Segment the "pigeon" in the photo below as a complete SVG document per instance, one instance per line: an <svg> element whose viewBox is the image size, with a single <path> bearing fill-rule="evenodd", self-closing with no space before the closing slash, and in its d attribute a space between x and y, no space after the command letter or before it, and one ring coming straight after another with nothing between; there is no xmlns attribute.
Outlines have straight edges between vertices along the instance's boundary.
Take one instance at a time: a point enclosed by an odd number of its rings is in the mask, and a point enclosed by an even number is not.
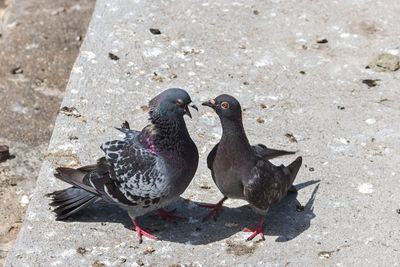
<svg viewBox="0 0 400 267"><path fill-rule="evenodd" d="M202 104L211 107L219 116L222 126L223 132L220 142L212 149L207 158L207 165L211 172L214 182L224 196L216 205L201 205L204 207L213 209L205 218L205 219L215 213L214 220L217 217L224 201L229 198L246 200L257 213L261 215L259 222L255 228L245 228L244 231L253 232L247 240L251 240L259 234L264 241L263 226L266 215L270 206L279 201L286 196L288 192L296 192L296 188L292 185L302 163L302 158L298 157L293 163L286 167L283 165L277 167L267 160L277 156L292 154L295 152L292 152L268 149L267 147L261 144L251 146L247 138L242 122L242 112L240 104L233 96L223 94Z"/></svg>
<svg viewBox="0 0 400 267"><path fill-rule="evenodd" d="M104 151L105 157L100 158L96 164L82 167L77 169L60 167L56 169L55 177L73 186L47 195L52 198L51 206L55 206L56 220L62 220L94 203L113 203L117 204L127 211L134 225L131 229L136 230L140 244L142 240L142 235L158 240L157 238L149 234L140 227L136 218L146 213L157 209L162 217L169 219L184 219L170 214L174 211L167 211L162 208L177 200L188 186L195 174L198 164L198 151L188 132L183 116L188 115L191 119L191 114L188 107L198 110L187 92L182 89L172 88L164 91L149 101L149 124L140 131L131 130L127 122L117 129L125 134L124 139L105 142L100 148Z"/></svg>

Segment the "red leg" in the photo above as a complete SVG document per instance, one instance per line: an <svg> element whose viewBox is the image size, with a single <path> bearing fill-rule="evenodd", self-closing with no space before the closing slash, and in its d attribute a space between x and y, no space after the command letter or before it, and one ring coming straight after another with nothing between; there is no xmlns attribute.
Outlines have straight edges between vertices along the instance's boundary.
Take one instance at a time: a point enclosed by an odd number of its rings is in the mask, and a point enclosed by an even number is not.
<svg viewBox="0 0 400 267"><path fill-rule="evenodd" d="M250 241L251 240L258 234L260 234L261 237L264 241L265 239L263 233L263 225L265 218L266 217L261 217L256 227L254 228L246 228L242 230L248 232L253 232L247 239L246 241Z"/></svg>
<svg viewBox="0 0 400 267"><path fill-rule="evenodd" d="M213 209L203 218L203 222L204 221L209 217L214 214L213 218L216 220L219 214L220 210L222 207L223 202L227 199L227 197L223 197L217 204L209 205L198 205L201 207Z"/></svg>
<svg viewBox="0 0 400 267"><path fill-rule="evenodd" d="M156 237L151 235L142 229L139 225L139 224L136 219L131 219L134 224L134 227L130 227L131 230L136 230L138 239L140 244L142 243L142 235L146 236L147 237L156 240L160 240Z"/></svg>
<svg viewBox="0 0 400 267"><path fill-rule="evenodd" d="M179 216L171 215L177 210L175 209L168 211L162 208L157 210L159 211L159 214L153 215L150 216L153 217L157 217L161 216L164 219L168 220L169 222L173 222L173 219L181 220L185 220L185 218Z"/></svg>

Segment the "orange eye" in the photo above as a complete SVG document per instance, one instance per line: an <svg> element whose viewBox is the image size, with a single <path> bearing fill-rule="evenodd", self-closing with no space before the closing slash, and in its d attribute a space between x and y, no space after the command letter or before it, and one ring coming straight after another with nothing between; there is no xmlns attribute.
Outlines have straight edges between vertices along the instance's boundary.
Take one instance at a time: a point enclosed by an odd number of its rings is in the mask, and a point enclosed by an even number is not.
<svg viewBox="0 0 400 267"><path fill-rule="evenodd" d="M221 107L225 109L229 108L229 104L227 102L223 102L221 105Z"/></svg>
<svg viewBox="0 0 400 267"><path fill-rule="evenodd" d="M182 100L178 99L176 102L177 105L182 105L183 101L182 103Z"/></svg>

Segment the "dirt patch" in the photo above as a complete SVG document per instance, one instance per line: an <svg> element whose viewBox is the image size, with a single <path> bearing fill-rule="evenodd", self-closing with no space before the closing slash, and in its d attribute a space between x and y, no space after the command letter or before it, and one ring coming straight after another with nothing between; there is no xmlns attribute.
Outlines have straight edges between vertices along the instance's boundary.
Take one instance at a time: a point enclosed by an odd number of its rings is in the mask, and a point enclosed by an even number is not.
<svg viewBox="0 0 400 267"><path fill-rule="evenodd" d="M397 71L400 67L400 59L398 56L387 53L382 53L365 67L368 69L371 69L376 72L390 72Z"/></svg>
<svg viewBox="0 0 400 267"><path fill-rule="evenodd" d="M227 247L226 251L230 254L234 254L236 256L242 256L247 255L249 256L253 254L257 248L257 244L259 243L247 243L248 245L245 244L239 241L240 242L231 241L233 240L228 240L226 243L228 247Z"/></svg>

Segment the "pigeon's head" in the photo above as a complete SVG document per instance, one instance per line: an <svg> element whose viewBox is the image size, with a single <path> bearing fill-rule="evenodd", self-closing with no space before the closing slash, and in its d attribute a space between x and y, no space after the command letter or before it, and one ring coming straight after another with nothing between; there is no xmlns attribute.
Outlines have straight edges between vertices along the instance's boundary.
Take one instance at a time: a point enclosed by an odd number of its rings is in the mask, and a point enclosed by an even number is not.
<svg viewBox="0 0 400 267"><path fill-rule="evenodd" d="M164 91L152 99L149 103L149 113L151 117L157 116L158 117L168 117L172 118L183 117L185 114L192 118L191 114L188 107L191 107L197 110L199 109L194 105L189 95L185 90L177 88L171 88Z"/></svg>
<svg viewBox="0 0 400 267"><path fill-rule="evenodd" d="M230 95L225 94L221 94L223 95L220 95L214 99L211 99L208 101L201 104L213 108L220 118L226 118L232 120L242 119L241 118L242 112L240 104L237 99Z"/></svg>

